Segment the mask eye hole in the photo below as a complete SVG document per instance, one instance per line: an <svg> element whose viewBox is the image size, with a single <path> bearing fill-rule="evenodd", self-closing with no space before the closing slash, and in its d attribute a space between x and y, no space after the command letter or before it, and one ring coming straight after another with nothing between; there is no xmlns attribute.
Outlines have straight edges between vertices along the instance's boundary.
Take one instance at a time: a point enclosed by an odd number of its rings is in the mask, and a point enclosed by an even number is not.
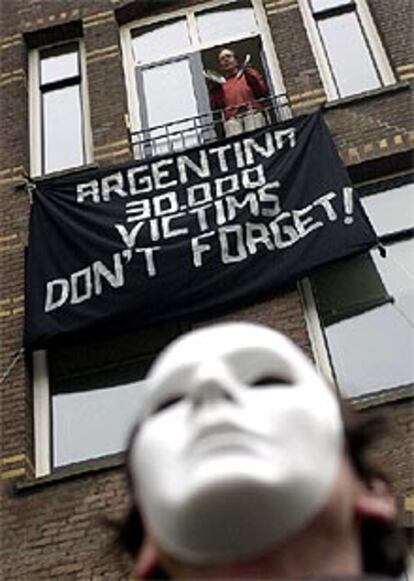
<svg viewBox="0 0 414 581"><path fill-rule="evenodd" d="M155 406L152 412L154 414L160 413L161 412L171 407L180 402L183 398L180 396L176 396L161 401Z"/></svg>
<svg viewBox="0 0 414 581"><path fill-rule="evenodd" d="M280 386L292 386L292 381L287 378L280 375L272 374L265 375L260 376L250 382L250 386L254 388L262 388Z"/></svg>

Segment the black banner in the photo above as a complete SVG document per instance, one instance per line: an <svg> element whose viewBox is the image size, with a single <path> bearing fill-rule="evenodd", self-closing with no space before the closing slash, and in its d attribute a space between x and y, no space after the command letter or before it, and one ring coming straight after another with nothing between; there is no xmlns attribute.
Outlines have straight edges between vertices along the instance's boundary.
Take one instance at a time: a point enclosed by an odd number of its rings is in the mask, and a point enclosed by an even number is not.
<svg viewBox="0 0 414 581"><path fill-rule="evenodd" d="M187 151L104 169L87 170L38 182L32 209L26 269L26 346L33 348L49 346L52 340L97 334L108 328L122 330L178 319L186 319L268 295L280 286L298 279L315 267L339 258L364 251L376 243L376 237L356 197L321 115L315 114L294 119L253 132Z"/></svg>

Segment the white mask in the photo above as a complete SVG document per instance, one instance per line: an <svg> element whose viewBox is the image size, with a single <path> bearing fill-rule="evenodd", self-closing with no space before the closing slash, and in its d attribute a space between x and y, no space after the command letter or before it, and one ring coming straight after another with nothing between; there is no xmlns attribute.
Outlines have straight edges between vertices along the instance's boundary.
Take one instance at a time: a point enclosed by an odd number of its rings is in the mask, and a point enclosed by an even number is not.
<svg viewBox="0 0 414 581"><path fill-rule="evenodd" d="M342 455L343 438L339 407L336 398L302 353L284 336L268 328L246 323L229 323L195 331L177 340L163 352L150 371L142 424L131 449L130 461L136 501L152 538L168 554L188 564L214 564L235 562L264 554L275 544L299 531L317 514L329 497Z"/></svg>

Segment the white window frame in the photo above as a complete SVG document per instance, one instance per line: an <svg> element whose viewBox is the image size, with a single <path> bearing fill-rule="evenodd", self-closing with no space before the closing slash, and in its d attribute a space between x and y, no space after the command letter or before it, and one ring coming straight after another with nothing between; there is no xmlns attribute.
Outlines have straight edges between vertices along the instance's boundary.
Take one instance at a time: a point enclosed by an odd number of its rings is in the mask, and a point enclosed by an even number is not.
<svg viewBox="0 0 414 581"><path fill-rule="evenodd" d="M52 452L54 444L52 426L52 399L50 385L50 376L48 362L48 354L47 350L38 350L33 352L32 360L33 366L33 421L34 443L34 457L35 477L40 478L49 475L54 471L65 466L65 465L53 468L53 463ZM100 459L96 457L92 457L85 460L90 461ZM108 456L105 453L102 457Z"/></svg>
<svg viewBox="0 0 414 581"><path fill-rule="evenodd" d="M187 16L190 34L194 40L192 47L188 52L198 52L212 47L199 42L196 32L196 18L195 14L201 10L220 7L226 4L232 4L236 0L212 1L187 8L164 13L155 17L150 17L131 22L121 28L120 33L122 52L123 65L125 76L128 109L129 113L129 128L131 132L137 132L143 129L141 121L141 113L135 78L135 66L132 49L131 30L153 24L159 24L178 17ZM286 91L267 19L266 13L261 0L250 0L258 25L258 31L266 57L271 81L275 90L276 94L284 94ZM245 35L240 35L240 37L232 36L227 39L223 38L223 45L227 42L235 42L249 38ZM181 55L184 51L180 50L177 54L169 53L165 56L172 57Z"/></svg>
<svg viewBox="0 0 414 581"><path fill-rule="evenodd" d="M307 276L298 283L298 289L302 304L306 327L315 361L314 362L317 370L322 377L338 390L334 376L333 366L330 357L323 326L320 320L312 287L309 278Z"/></svg>
<svg viewBox="0 0 414 581"><path fill-rule="evenodd" d="M331 385L335 386L337 392L340 394L340 387L336 379L334 366L330 354L324 326L321 321L318 311L312 286L308 276L299 282L297 286L302 303L303 313L312 351L315 361L315 365L319 373L329 381ZM377 392L368 393L357 397L356 399L376 401ZM385 188L366 195L366 197L374 197L388 190ZM385 247L392 245L392 241L384 243ZM389 233L383 233L382 236L387 237ZM399 186L391 186L389 189L397 188ZM391 390L399 386L395 386L388 389ZM399 231L396 229L393 233ZM363 196L360 200L364 200Z"/></svg>
<svg viewBox="0 0 414 581"><path fill-rule="evenodd" d="M52 428L52 417L53 413L52 404L52 398L50 384L50 376L48 362L48 350L38 350L33 352L32 358L33 368L33 421L34 443L34 457L35 477L40 478L49 475L56 470L66 467L64 463L62 466L53 467L53 456L54 436ZM103 456L87 458L85 461L93 461L108 455L104 453ZM81 464L83 461L80 461L76 463Z"/></svg>
<svg viewBox="0 0 414 581"><path fill-rule="evenodd" d="M104 452L98 456L91 456L82 460L54 465L54 456L55 436L53 428L53 422L55 418L53 414L53 383L53 377L50 372L49 363L50 351L42 349L33 352L32 357L33 415L34 455L35 477L41 478L72 464L76 465L84 462L95 461L108 457L119 452ZM173 324L172 330L168 326L160 335L156 337L156 345L149 350L143 349L142 354L137 356L144 358L150 364L166 346L175 338L191 329L191 325L185 323ZM145 379L145 376L141 375L134 381L139 382ZM91 389L100 389L92 384ZM116 337L111 340L116 342ZM122 382L118 385L122 386Z"/></svg>
<svg viewBox="0 0 414 581"><path fill-rule="evenodd" d="M46 174L42 172L42 126L41 103L40 80L39 76L40 64L40 52L46 48L54 47L65 44L69 41L59 43L55 43L39 47L30 51L28 57L29 87L29 131L30 153L30 172L32 177L38 177ZM81 73L81 91L82 113L82 120L85 160L85 164L90 164L93 160L93 150L92 133L90 121L90 110L89 106L85 48L83 40L78 38L74 40L78 43L79 49L79 57ZM77 168L70 167L68 170Z"/></svg>
<svg viewBox="0 0 414 581"><path fill-rule="evenodd" d="M34 432L35 477L38 478L45 476L51 473L51 432L50 395L49 376L47 360L47 352L43 350L33 352L33 410L34 416L33 420Z"/></svg>
<svg viewBox="0 0 414 581"><path fill-rule="evenodd" d="M336 87L333 73L329 64L325 49L320 35L318 29L317 23L311 9L310 0L299 0L299 5L302 15L304 24L319 71L324 88L328 101L335 100L341 98ZM365 36L375 65L381 82L381 86L386 86L394 84L396 80L366 0L354 0L355 4L355 9L359 18L363 32ZM346 98L351 98L355 95L351 95Z"/></svg>

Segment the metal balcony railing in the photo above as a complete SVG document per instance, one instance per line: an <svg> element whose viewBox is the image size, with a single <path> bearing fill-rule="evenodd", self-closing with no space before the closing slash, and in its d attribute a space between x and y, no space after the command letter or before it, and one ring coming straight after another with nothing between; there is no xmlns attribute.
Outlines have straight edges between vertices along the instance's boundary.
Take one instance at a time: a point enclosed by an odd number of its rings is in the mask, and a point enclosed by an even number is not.
<svg viewBox="0 0 414 581"><path fill-rule="evenodd" d="M184 150L217 141L226 137L244 133L273 123L291 118L292 114L287 95L283 94L270 96L260 100L260 109L252 109L248 103L237 106L237 112L235 106L173 121L137 131L130 131L130 142L135 159L147 159L158 155L162 155Z"/></svg>

